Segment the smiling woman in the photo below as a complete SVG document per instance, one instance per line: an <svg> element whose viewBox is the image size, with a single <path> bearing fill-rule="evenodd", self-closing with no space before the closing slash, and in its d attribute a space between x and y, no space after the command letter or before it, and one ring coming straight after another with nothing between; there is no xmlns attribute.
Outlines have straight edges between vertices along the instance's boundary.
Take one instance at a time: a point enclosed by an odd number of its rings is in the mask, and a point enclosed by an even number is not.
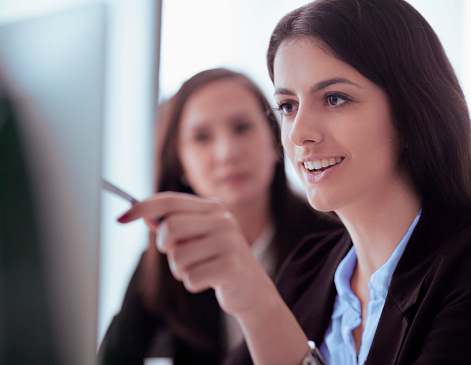
<svg viewBox="0 0 471 365"><path fill-rule="evenodd" d="M460 85L436 35L424 18L404 0L318 0L293 11L282 18L272 34L267 55L268 70L276 91L276 100L282 114L282 143L300 178L313 208L337 213L345 227L310 235L289 255L277 277L275 286L254 256L254 243L246 228L271 219L263 205L263 193L253 201L253 209L239 215L243 199L236 204L174 192L159 193L135 205L118 220L123 224L143 217L156 237L156 243L151 239L141 267L151 280L164 275L153 275L146 263L158 250L168 261L170 274L189 292L203 294L212 289L220 307L240 325L246 342L235 349L227 364L315 364L321 353L329 364L402 364L471 363L471 351L465 344L471 342L471 266L471 136L469 112ZM185 154L175 142L181 131L175 127L161 144L160 156L173 158L160 171L160 188L185 187L189 179L181 159ZM210 156L223 156L228 166L242 166L257 159L244 158L235 164L239 152L226 150L240 143L235 136L222 147L216 141L235 129L225 129L228 118L221 118L222 129L213 129L210 117L186 119L187 127L196 120L204 125L204 134L197 133L197 140L215 148ZM167 304L166 322L179 340L187 338L181 326L184 315L171 295L159 297L169 301L148 300L156 297L142 292L140 308L159 311ZM182 123L186 104L180 101L174 104L173 122ZM176 99L189 93L198 77L182 87ZM122 323L127 308L136 296L128 295L118 323ZM218 90L212 97L224 95L225 89L213 80L210 85ZM276 127L263 101L261 111L266 111L271 128ZM166 216L161 225L151 224L154 216ZM195 93L202 102L207 89L200 87ZM195 346L203 345L204 336L196 336ZM289 212L276 228L293 216ZM279 202L283 194L273 196L272 202ZM179 347L175 355L189 354ZM267 153L266 164L272 163L271 153ZM194 354L187 362L202 359ZM146 287L160 289L164 283Z"/></svg>
<svg viewBox="0 0 471 365"><path fill-rule="evenodd" d="M102 347L119 360L157 348L173 349L176 363L217 362L224 357L219 333L211 330L213 322L207 313L218 314L216 303L227 314L223 317L228 330L231 317L236 319L246 342L232 352L227 364L316 364L320 354L331 364L396 364L471 363L470 295L471 225L471 151L469 111L457 79L436 35L421 15L404 0L319 0L291 12L281 20L271 36L267 60L282 117L282 142L301 179L312 207L321 210L334 210L346 226L310 235L289 255L278 275L275 286L257 258L252 233L258 231L266 244L265 227L299 223L292 210L282 209L285 218L277 222L263 204L264 194L255 195L251 209L241 210L246 202L195 196L189 184L191 164L181 162L194 139L182 137L193 123L204 126L196 134L197 145L203 141L203 150L214 148L205 161L214 167L244 167L237 175L257 159L238 160L238 135L226 115L214 129L211 114L183 121L185 101L191 101L190 92L205 73L196 76L183 86L169 107L179 106L159 143L159 155L166 163L159 167L157 191L168 190L136 204L118 220L123 224L143 218L152 230L149 246L135 274L121 311L112 325ZM209 93L207 87L222 87L213 77L211 84L195 89L195 100L207 102L206 92L214 98L224 92ZM278 127L263 97L258 102L272 128ZM171 347L165 334L152 338L155 328L169 328ZM273 208L288 195L278 193L272 196ZM151 222L154 216L167 217L159 226ZM258 152L271 165L273 155ZM247 138L257 129L249 128L240 138ZM289 232L292 243L299 228ZM244 91L257 95L251 86ZM231 330L226 331L227 338L234 338ZM322 166L316 173L309 167ZM180 150L177 141L186 141ZM182 303L192 304L189 311Z"/></svg>
<svg viewBox="0 0 471 365"><path fill-rule="evenodd" d="M321 353L330 365L363 363L400 364L464 363L471 362L471 352L465 344L471 342L470 312L471 257L471 124L465 98L451 66L435 33L422 16L403 0L318 0L287 14L276 27L271 38L267 55L269 72L275 87L275 97L282 114L282 142L303 183L309 201L315 209L336 212L346 227L308 236L289 256L277 278L276 288L249 251L250 243L221 203L180 194L159 194L136 205L119 220L123 223L163 215L167 217L160 227L151 226L157 232L157 250L167 255L172 275L194 294L212 288L222 309L237 319L247 340L231 354L228 364L315 364Z"/></svg>
<svg viewBox="0 0 471 365"><path fill-rule="evenodd" d="M299 344L311 338L328 364L413 364L466 363L471 361L471 351L463 344L471 341L470 293L471 225L471 136L469 112L459 83L436 35L424 18L403 0L318 0L291 12L282 19L272 34L267 56L269 72L275 87L275 97L282 114L282 140L288 155L302 181L311 205L318 210L335 211L347 228L305 240L290 257L277 281L277 287L298 322L294 324L286 313L284 318L275 310L279 331L296 342L261 335L268 325L262 318L254 324L244 312L238 316L246 325L247 348L240 347L233 355L230 364L250 364L249 353L256 364L299 363L304 349ZM326 165L331 158L339 162L320 171L313 171L311 167ZM308 352L304 363L317 364Z"/></svg>

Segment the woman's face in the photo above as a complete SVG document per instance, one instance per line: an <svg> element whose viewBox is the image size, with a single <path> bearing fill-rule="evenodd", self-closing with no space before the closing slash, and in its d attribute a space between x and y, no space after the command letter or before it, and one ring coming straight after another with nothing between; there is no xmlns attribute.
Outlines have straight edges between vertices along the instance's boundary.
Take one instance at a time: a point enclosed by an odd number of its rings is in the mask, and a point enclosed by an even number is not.
<svg viewBox="0 0 471 365"><path fill-rule="evenodd" d="M273 139L269 125L262 109L254 94L235 80L227 78L211 82L195 92L186 103L181 116L178 140L178 152L187 182L198 195L206 197L218 197L229 206L251 202L255 199L266 198L273 178L277 158Z"/></svg>
<svg viewBox="0 0 471 365"><path fill-rule="evenodd" d="M324 211L337 211L349 207L369 206L379 201L405 182L404 175L397 166L398 146L398 138L393 125L388 99L384 91L364 77L351 66L326 53L312 40L284 41L276 54L274 62L275 99L281 110L282 116L282 141L288 155L303 183L310 203L314 208Z"/></svg>

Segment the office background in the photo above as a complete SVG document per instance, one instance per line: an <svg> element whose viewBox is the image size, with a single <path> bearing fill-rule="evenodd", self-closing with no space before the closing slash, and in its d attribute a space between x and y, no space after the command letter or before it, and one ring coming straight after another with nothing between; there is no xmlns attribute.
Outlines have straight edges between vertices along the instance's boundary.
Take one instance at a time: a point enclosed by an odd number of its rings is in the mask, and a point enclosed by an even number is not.
<svg viewBox="0 0 471 365"><path fill-rule="evenodd" d="M151 193L153 137L153 123L157 102L171 96L188 77L203 69L222 66L245 72L259 84L271 101L272 87L265 67L265 53L270 33L283 14L308 1L301 0L161 0L104 0L109 12L104 115L103 176L139 199L145 198ZM141 221L121 226L114 219L128 208L128 203L105 192L102 195L100 261L97 337L100 342L112 317L119 309L130 276L147 242L147 229ZM427 19L437 32L454 67L469 102L471 94L471 22L465 20L471 18L471 0L409 0ZM0 22L12 22L95 1L89 0L0 0ZM292 177L293 184L299 188L296 178Z"/></svg>

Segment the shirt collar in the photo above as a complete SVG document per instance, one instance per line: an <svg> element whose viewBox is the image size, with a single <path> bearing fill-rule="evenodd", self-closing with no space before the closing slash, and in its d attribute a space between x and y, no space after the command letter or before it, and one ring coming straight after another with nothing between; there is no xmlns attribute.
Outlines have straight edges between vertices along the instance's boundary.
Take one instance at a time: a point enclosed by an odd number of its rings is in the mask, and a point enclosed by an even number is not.
<svg viewBox="0 0 471 365"><path fill-rule="evenodd" d="M276 269L275 260L275 255L271 243L275 234L275 229L273 223L269 223L263 230L260 234L258 238L254 241L251 247L252 252L259 262L267 274L272 278L274 277Z"/></svg>
<svg viewBox="0 0 471 365"><path fill-rule="evenodd" d="M252 253L253 253L255 257L260 258L264 253L267 249L274 236L275 231L274 229L274 225L271 223L265 227L255 241L252 243L251 247Z"/></svg>

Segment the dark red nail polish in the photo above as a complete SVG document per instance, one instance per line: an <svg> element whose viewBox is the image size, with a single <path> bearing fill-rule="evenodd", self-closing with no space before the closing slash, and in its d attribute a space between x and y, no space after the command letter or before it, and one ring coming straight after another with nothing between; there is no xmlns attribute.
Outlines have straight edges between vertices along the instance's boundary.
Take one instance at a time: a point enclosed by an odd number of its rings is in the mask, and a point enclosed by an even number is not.
<svg viewBox="0 0 471 365"><path fill-rule="evenodd" d="M126 212L122 214L118 219L117 217L117 221L121 223L125 223L127 222L127 218L128 218L130 214L129 215L129 211L126 211Z"/></svg>

